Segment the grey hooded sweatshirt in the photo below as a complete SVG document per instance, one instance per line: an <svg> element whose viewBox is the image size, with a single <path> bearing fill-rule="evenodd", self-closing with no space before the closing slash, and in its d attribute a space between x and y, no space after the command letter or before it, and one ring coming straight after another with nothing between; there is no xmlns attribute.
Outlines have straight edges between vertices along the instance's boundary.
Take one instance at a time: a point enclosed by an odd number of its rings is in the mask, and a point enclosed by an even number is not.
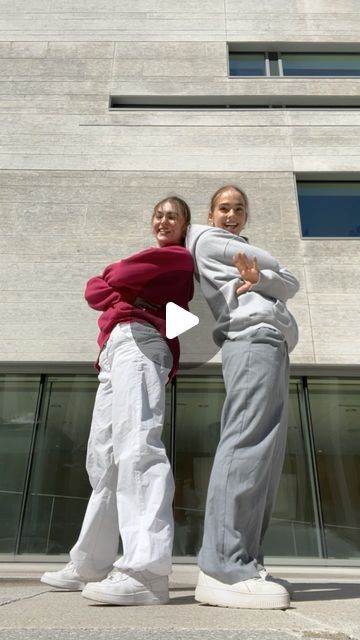
<svg viewBox="0 0 360 640"><path fill-rule="evenodd" d="M227 339L234 340L239 337L239 332L249 332L255 326L267 326L274 327L282 333L288 345L289 352L296 346L298 339L298 329L295 319L286 307L287 300L295 295L299 288L298 280L287 270L279 266L278 262L267 252L257 247L248 244L246 239L219 228L193 224L188 227L186 246L193 256L195 265L195 276L215 318L214 341L219 347ZM260 279L246 292L237 297L236 290L242 282L239 273L232 260L233 255L243 252L251 261L256 255L260 272Z"/></svg>

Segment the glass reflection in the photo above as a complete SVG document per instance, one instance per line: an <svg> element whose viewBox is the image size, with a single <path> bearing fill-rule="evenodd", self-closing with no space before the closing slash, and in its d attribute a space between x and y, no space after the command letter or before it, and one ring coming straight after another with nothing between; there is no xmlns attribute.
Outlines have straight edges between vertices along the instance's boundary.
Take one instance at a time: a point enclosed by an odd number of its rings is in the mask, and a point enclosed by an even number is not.
<svg viewBox="0 0 360 640"><path fill-rule="evenodd" d="M302 234L303 237L360 237L360 182L307 182L299 181L297 185Z"/></svg>
<svg viewBox="0 0 360 640"><path fill-rule="evenodd" d="M309 379L308 385L317 461L328 558L351 558L360 556L360 514L359 507L360 489L359 484L360 450L360 382L356 380L340 379L321 380Z"/></svg>
<svg viewBox="0 0 360 640"><path fill-rule="evenodd" d="M16 549L16 542L26 475L40 386L40 376L22 376L0 375L0 530L0 553L14 553Z"/></svg>
<svg viewBox="0 0 360 640"><path fill-rule="evenodd" d="M235 53L229 52L229 76L265 76L265 57L264 53Z"/></svg>
<svg viewBox="0 0 360 640"><path fill-rule="evenodd" d="M302 414L300 410L302 389L301 381L291 380L289 388L289 416L287 442L284 464L275 506L270 526L265 539L264 548L265 556L280 556L309 557L318 555L318 549L316 525L310 478L310 473L306 443L305 425L302 419Z"/></svg>
<svg viewBox="0 0 360 640"><path fill-rule="evenodd" d="M225 394L222 378L218 376L210 377L177 377L176 432L176 452L175 467L176 487L174 507L175 527L174 555L180 556L189 555L196 555L200 548L203 530L203 521L208 482L215 452L219 438L220 420L221 412Z"/></svg>
<svg viewBox="0 0 360 640"><path fill-rule="evenodd" d="M283 72L285 76L335 76L339 77L360 76L360 54L356 53L282 53L281 56L283 68Z"/></svg>
<svg viewBox="0 0 360 640"><path fill-rule="evenodd" d="M67 553L77 538L80 528L90 491L85 465L87 439L90 426L97 383L96 376L79 376L70 377L49 377L47 384L40 426L36 441L30 486L21 541L21 553L33 553L54 554Z"/></svg>

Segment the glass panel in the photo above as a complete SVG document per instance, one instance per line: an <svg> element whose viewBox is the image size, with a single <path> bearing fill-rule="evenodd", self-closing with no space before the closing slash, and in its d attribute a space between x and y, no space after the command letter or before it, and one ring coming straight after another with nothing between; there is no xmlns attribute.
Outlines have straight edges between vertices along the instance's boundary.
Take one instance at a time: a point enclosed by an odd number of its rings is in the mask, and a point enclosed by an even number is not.
<svg viewBox="0 0 360 640"><path fill-rule="evenodd" d="M360 380L332 379L322 380L310 379L308 382L310 403L316 451L322 505L328 556L335 558L358 558L360 554L360 514L359 505L360 499L359 488L360 450Z"/></svg>
<svg viewBox="0 0 360 640"><path fill-rule="evenodd" d="M87 504L90 488L85 467L86 448L97 384L96 376L78 376L71 377L52 377L48 379L41 424L36 441L30 488L26 509L20 549L21 553L35 553L54 554L67 553L77 538Z"/></svg>
<svg viewBox="0 0 360 640"><path fill-rule="evenodd" d="M302 424L300 401L302 390L301 382L296 380L290 382L289 395L289 416L287 444L283 470L271 523L265 539L264 550L266 556L287 556L302 557L318 556L317 535L310 479L310 472L307 460L304 433L306 426Z"/></svg>
<svg viewBox="0 0 360 640"><path fill-rule="evenodd" d="M235 53L229 52L229 76L265 76L265 57L264 53Z"/></svg>
<svg viewBox="0 0 360 640"><path fill-rule="evenodd" d="M360 76L360 53L281 53L284 76Z"/></svg>
<svg viewBox="0 0 360 640"><path fill-rule="evenodd" d="M40 386L40 376L24 376L0 375L0 530L0 553L14 553L19 522L26 473Z"/></svg>
<svg viewBox="0 0 360 640"><path fill-rule="evenodd" d="M302 233L303 237L360 237L360 182L297 182Z"/></svg>
<svg viewBox="0 0 360 640"><path fill-rule="evenodd" d="M221 411L225 395L222 377L193 378L178 378L176 421L176 459L175 538L174 555L197 555L201 544L207 487L213 460L219 438L219 430ZM301 381L293 381L290 386L289 421L288 440L284 468L272 521L264 546L265 554L276 556L318 556L317 536L308 465L305 451L304 436L299 404L299 398L301 391Z"/></svg>
<svg viewBox="0 0 360 640"><path fill-rule="evenodd" d="M218 376L210 377L177 377L176 432L176 480L175 503L175 532L174 555L178 556L191 555L197 555L201 545L203 529L203 521L207 489L212 464L219 438L220 418L225 395L222 378Z"/></svg>

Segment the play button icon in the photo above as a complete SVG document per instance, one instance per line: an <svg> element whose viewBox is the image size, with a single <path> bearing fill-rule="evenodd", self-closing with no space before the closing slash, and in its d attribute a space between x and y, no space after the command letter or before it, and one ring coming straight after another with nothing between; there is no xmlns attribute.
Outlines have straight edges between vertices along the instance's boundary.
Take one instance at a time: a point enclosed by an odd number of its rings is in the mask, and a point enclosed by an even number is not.
<svg viewBox="0 0 360 640"><path fill-rule="evenodd" d="M166 304L166 336L168 339L172 339L194 327L199 323L199 318L195 315L185 310L181 307L174 303L170 302Z"/></svg>

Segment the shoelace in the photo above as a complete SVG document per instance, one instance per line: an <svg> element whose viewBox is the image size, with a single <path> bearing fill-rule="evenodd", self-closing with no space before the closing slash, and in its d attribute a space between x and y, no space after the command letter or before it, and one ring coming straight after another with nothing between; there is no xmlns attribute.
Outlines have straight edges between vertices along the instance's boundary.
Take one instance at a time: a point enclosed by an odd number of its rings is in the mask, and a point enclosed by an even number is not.
<svg viewBox="0 0 360 640"><path fill-rule="evenodd" d="M113 581L117 581L117 579L121 577L121 579L124 575L123 573L118 570L120 569L114 568L109 574L107 577L108 580Z"/></svg>

